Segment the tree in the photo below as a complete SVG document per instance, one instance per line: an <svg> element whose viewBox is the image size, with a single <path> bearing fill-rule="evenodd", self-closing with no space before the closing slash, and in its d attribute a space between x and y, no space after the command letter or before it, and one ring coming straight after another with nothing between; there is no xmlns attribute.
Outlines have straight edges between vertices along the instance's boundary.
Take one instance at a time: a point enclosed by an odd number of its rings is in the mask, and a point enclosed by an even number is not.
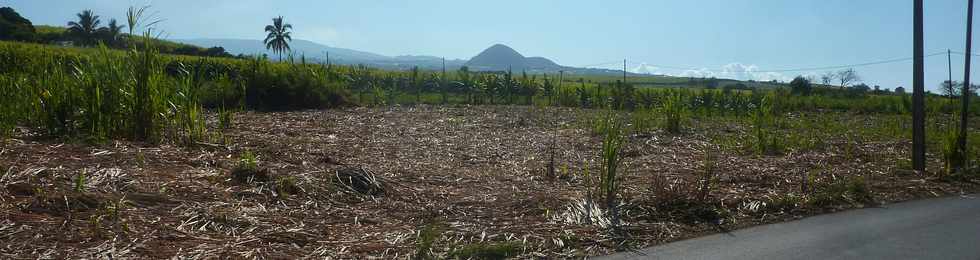
<svg viewBox="0 0 980 260"><path fill-rule="evenodd" d="M853 83L861 81L860 77L854 69L849 68L844 70L838 71L836 74L836 78L840 84L840 88L846 87Z"/></svg>
<svg viewBox="0 0 980 260"><path fill-rule="evenodd" d="M958 86L962 86L962 83L955 81L950 82L949 80L944 80L940 85L940 93L950 98L952 98L958 95L959 91L957 88Z"/></svg>
<svg viewBox="0 0 980 260"><path fill-rule="evenodd" d="M76 14L78 18L78 21L73 21L69 22L67 31L69 35L76 39L80 45L94 45L98 37L98 28L101 23L100 17L96 15L90 10L84 10L80 13Z"/></svg>
<svg viewBox="0 0 980 260"><path fill-rule="evenodd" d="M835 80L837 76L836 73L832 72L833 71L829 71L822 75L821 76L821 81L823 84L824 85L829 85Z"/></svg>
<svg viewBox="0 0 980 260"><path fill-rule="evenodd" d="M812 92L812 87L810 81L802 76L797 76L790 82L791 92L798 95L808 95Z"/></svg>
<svg viewBox="0 0 980 260"><path fill-rule="evenodd" d="M868 85L861 83L862 84L857 84L852 86L848 88L851 93L855 96L859 96L867 94L871 89Z"/></svg>
<svg viewBox="0 0 980 260"><path fill-rule="evenodd" d="M23 17L11 8L7 7L0 8L0 40L29 41L35 40L36 31L31 22Z"/></svg>
<svg viewBox="0 0 980 260"><path fill-rule="evenodd" d="M273 18L273 24L265 26L265 30L268 34L264 41L267 49L270 49L278 55L280 61L282 58L282 53L290 50L289 41L291 41L291 33L292 25L283 22L283 16Z"/></svg>
<svg viewBox="0 0 980 260"><path fill-rule="evenodd" d="M226 51L223 47L217 46L206 49L204 54L205 56L214 57L232 57L232 55Z"/></svg>
<svg viewBox="0 0 980 260"><path fill-rule="evenodd" d="M121 26L117 23L116 19L111 19L107 26L108 27L99 28L98 33L100 34L100 38L108 45L113 46L118 46L119 39L122 29L126 26Z"/></svg>

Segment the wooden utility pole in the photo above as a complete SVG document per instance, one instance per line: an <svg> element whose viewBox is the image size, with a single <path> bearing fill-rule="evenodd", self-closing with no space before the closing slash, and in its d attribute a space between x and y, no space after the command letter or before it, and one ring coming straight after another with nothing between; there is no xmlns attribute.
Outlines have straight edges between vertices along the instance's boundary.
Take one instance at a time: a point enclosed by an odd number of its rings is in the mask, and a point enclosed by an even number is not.
<svg viewBox="0 0 980 260"><path fill-rule="evenodd" d="M449 92L446 70L446 61L444 57L442 59L442 73L439 87L441 92L442 98L442 104L447 104L448 102L448 90Z"/></svg>
<svg viewBox="0 0 980 260"><path fill-rule="evenodd" d="M949 49L947 50L948 68L948 72L949 76L948 81L949 87L950 89L954 88L953 81L952 83L951 64L951 50ZM949 93L951 99L952 97L952 93L953 92Z"/></svg>
<svg viewBox="0 0 980 260"><path fill-rule="evenodd" d="M913 0L914 9L913 20L913 54L914 52L913 73L912 121L912 165L914 170L924 171L926 167L925 162L925 124L924 101L924 53L923 30L923 0Z"/></svg>
<svg viewBox="0 0 980 260"><path fill-rule="evenodd" d="M964 78L961 96L962 96L962 102L961 119L960 132L958 138L958 147L965 157L967 150L967 127L969 110L970 84L970 77L972 38L973 0L968 0L967 17L966 45L965 56ZM966 166L961 164L960 166Z"/></svg>
<svg viewBox="0 0 980 260"><path fill-rule="evenodd" d="M626 83L627 75L627 61L628 60L624 59L623 66L623 85L627 84Z"/></svg>

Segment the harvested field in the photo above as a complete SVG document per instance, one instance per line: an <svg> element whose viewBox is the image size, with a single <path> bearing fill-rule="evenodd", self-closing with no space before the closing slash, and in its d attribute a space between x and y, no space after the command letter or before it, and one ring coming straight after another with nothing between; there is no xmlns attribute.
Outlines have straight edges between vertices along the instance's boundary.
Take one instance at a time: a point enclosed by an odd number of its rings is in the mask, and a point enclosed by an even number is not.
<svg viewBox="0 0 980 260"><path fill-rule="evenodd" d="M746 134L747 125L695 121L691 131L674 136L658 130L630 135L622 155L621 228L611 229L605 209L588 198L602 140L586 128L591 110L561 109L557 146L557 177L547 177L553 133L552 108L509 106L422 106L291 112L239 112L224 134L228 144L201 144L188 147L115 141L104 145L77 144L41 138L22 128L0 148L0 258L358 258L409 258L430 253L438 258L497 255L524 258L552 258L593 256L747 226L780 221L837 210L926 197L980 192L975 180L942 181L929 174L903 170L899 162L908 155L908 141L854 141L849 138L827 139L823 148L791 150L784 155L762 156L738 150L723 149L709 141L714 133ZM245 150L255 155L255 161L241 159ZM706 150L711 150L711 166L706 168ZM932 154L929 165L942 165Z"/></svg>

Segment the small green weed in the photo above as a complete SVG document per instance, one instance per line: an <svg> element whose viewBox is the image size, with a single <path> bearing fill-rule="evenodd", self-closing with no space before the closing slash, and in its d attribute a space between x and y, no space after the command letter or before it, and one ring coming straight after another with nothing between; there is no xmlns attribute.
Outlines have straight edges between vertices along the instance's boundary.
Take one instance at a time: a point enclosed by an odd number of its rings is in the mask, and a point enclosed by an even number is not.
<svg viewBox="0 0 980 260"><path fill-rule="evenodd" d="M74 191L77 192L84 192L85 190L85 186L87 181L86 178L86 172L87 171L83 170L77 175L76 174L74 185Z"/></svg>
<svg viewBox="0 0 980 260"><path fill-rule="evenodd" d="M432 249L433 245L437 239L441 236L441 231L437 223L431 222L426 224L419 233L416 244L416 250L414 259L436 259L432 255Z"/></svg>
<svg viewBox="0 0 980 260"><path fill-rule="evenodd" d="M501 243L477 243L465 245L451 253L451 258L462 259L504 259L516 256L520 253L522 246L516 242L503 242Z"/></svg>

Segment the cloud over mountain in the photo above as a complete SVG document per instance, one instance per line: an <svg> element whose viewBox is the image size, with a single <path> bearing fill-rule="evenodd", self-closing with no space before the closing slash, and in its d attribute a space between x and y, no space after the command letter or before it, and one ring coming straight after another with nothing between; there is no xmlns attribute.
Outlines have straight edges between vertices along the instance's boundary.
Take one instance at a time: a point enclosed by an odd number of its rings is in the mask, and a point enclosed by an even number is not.
<svg viewBox="0 0 980 260"><path fill-rule="evenodd" d="M646 63L642 63L630 69L629 72L641 74L662 75L682 77L711 77L741 80L769 81L774 80L783 81L787 81L791 79L790 77L781 73L762 71L755 64L746 64L733 62L716 69L712 69L704 67L697 69L689 69L685 70L665 68L658 67L654 65L650 65Z"/></svg>

